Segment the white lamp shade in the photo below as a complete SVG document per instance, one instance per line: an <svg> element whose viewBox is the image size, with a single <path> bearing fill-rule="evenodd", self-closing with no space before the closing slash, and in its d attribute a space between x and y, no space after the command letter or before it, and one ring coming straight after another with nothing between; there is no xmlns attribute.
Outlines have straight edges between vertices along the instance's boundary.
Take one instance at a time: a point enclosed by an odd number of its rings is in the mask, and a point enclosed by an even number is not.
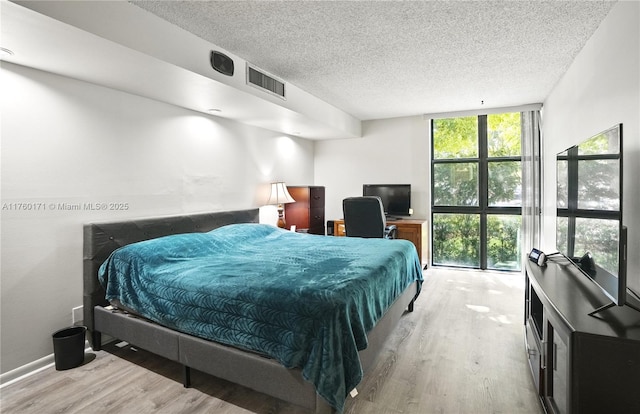
<svg viewBox="0 0 640 414"><path fill-rule="evenodd" d="M275 183L271 183L271 191L270 196L266 204L271 205L276 205L295 202L292 196L290 195L284 182L277 182Z"/></svg>

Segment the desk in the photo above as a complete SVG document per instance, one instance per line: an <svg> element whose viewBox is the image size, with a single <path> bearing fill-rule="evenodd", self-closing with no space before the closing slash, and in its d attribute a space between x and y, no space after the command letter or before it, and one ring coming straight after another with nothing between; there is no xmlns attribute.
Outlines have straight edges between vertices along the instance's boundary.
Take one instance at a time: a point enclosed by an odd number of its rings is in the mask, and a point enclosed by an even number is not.
<svg viewBox="0 0 640 414"><path fill-rule="evenodd" d="M420 219L402 219L400 220L388 220L386 225L396 225L397 229L397 238L410 241L415 245L421 262L424 268L427 266L428 256L428 248L429 244L428 235L428 221ZM345 231L344 220L334 220L334 236L345 236Z"/></svg>

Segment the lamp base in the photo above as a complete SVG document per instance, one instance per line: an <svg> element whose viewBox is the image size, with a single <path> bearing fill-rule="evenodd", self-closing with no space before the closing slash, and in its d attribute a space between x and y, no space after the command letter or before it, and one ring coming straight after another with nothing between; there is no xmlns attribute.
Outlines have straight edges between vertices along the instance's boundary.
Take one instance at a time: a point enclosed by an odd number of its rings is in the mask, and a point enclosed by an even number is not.
<svg viewBox="0 0 640 414"><path fill-rule="evenodd" d="M286 228L286 222L284 216L284 209L282 205L278 205L278 217L277 226L280 228Z"/></svg>

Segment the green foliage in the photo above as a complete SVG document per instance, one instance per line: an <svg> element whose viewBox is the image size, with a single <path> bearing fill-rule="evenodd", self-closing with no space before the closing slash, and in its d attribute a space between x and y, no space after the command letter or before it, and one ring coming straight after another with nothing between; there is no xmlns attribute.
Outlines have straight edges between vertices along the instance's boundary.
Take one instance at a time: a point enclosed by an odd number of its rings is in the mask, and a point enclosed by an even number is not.
<svg viewBox="0 0 640 414"><path fill-rule="evenodd" d="M478 118L474 116L467 117L435 119L433 125L434 159L478 158ZM487 116L487 140L489 157L521 156L521 128L520 113L516 113L494 114Z"/></svg>
<svg viewBox="0 0 640 414"><path fill-rule="evenodd" d="M433 121L433 135L434 159L469 158L478 158L478 128L477 117L471 116L472 117L453 118L437 119Z"/></svg>
<svg viewBox="0 0 640 414"><path fill-rule="evenodd" d="M489 172L488 183L488 204L491 206L521 206L521 189L522 185L521 170L521 161L499 161L497 162L489 162L488 167Z"/></svg>
<svg viewBox="0 0 640 414"><path fill-rule="evenodd" d="M521 156L521 128L520 113L493 114L487 116L487 133L488 155L490 157Z"/></svg>
<svg viewBox="0 0 640 414"><path fill-rule="evenodd" d="M434 184L434 205L443 206L478 206L478 163L447 163L434 165L434 176L433 180Z"/></svg>
<svg viewBox="0 0 640 414"><path fill-rule="evenodd" d="M480 267L480 230L479 215L469 214L434 214L433 223L433 241L434 245L433 258L433 263L440 265L450 265L472 267Z"/></svg>
<svg viewBox="0 0 640 414"><path fill-rule="evenodd" d="M433 222L434 242L433 262L437 265L448 265L480 268L480 217L476 214L434 214ZM487 260L488 268L497 269L520 270L520 250L519 235L522 217L513 215L487 215Z"/></svg>
<svg viewBox="0 0 640 414"><path fill-rule="evenodd" d="M488 268L499 269L520 270L520 248L519 237L521 225L521 216L509 215L488 215L487 220L487 256Z"/></svg>

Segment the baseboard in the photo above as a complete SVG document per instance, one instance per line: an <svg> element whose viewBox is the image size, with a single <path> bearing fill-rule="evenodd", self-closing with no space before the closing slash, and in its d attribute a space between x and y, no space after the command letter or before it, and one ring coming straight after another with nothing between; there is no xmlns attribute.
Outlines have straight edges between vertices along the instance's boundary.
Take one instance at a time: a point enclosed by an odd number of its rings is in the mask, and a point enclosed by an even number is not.
<svg viewBox="0 0 640 414"><path fill-rule="evenodd" d="M51 354L37 360L0 375L0 389L5 386L9 385L25 377L27 377L47 368L54 365L54 355Z"/></svg>
<svg viewBox="0 0 640 414"><path fill-rule="evenodd" d="M32 362L2 374L0 374L0 389L17 381L37 373L54 365L55 364L54 353L51 354ZM90 351L89 343L86 340L85 345L85 352Z"/></svg>

